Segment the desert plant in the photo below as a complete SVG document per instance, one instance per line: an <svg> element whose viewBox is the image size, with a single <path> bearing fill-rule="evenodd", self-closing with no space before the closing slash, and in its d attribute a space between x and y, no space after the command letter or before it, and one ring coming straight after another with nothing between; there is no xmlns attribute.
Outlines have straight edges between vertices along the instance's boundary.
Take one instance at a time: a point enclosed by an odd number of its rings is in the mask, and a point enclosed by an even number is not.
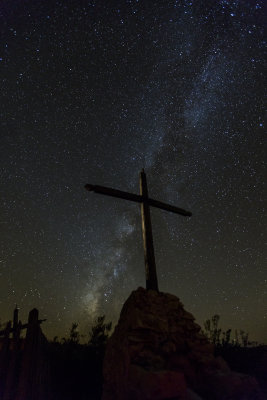
<svg viewBox="0 0 267 400"><path fill-rule="evenodd" d="M73 344L79 344L80 339L80 335L78 329L78 323L72 323L72 325L70 331L69 342Z"/></svg>
<svg viewBox="0 0 267 400"><path fill-rule="evenodd" d="M231 346L238 347L246 347L252 343L248 341L248 333L242 330L235 330L235 338L231 340L232 328L225 331L218 327L219 323L220 317L219 315L215 314L212 318L205 321L204 324L204 330L203 332L209 340L213 344L218 347L227 347Z"/></svg>
<svg viewBox="0 0 267 400"><path fill-rule="evenodd" d="M218 324L220 317L220 316L216 314L210 319L205 321L204 324L204 332L208 339L215 345L219 344L220 342L220 337L222 330L218 328Z"/></svg>
<svg viewBox="0 0 267 400"><path fill-rule="evenodd" d="M109 336L109 334L112 328L112 322L106 323L105 322L105 315L101 316L100 316L96 319L95 324L91 329L91 331L89 335L90 338L88 344L96 347L100 347L105 345Z"/></svg>

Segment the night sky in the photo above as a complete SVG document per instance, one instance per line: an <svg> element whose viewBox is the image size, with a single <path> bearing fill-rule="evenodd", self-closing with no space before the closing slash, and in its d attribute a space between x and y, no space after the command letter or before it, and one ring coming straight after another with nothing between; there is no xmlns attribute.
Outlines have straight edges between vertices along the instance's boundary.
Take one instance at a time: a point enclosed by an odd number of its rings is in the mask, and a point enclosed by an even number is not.
<svg viewBox="0 0 267 400"><path fill-rule="evenodd" d="M0 6L0 115L1 131L0 154L1 186L0 218L1 240L0 279L0 317L2 323L11 318L16 302L20 308L20 317L24 322L30 309L37 306L41 318L48 318L42 328L49 338L66 335L72 322L78 322L82 333L88 333L90 324L97 315L106 314L108 320L117 321L122 305L133 289L145 285L145 279L140 215L140 205L86 191L83 186L88 183L107 186L139 194L139 171L145 167L151 197L190 210L194 216L188 218L156 209L151 209L158 278L160 290L177 295L200 324L216 313L220 315L222 328L243 329L249 333L249 339L267 342L267 280L265 244L264 173L265 168L264 139L264 55L266 48L263 29L266 12L263 1L192 0L162 1L134 0L92 0L82 1L4 0Z"/></svg>

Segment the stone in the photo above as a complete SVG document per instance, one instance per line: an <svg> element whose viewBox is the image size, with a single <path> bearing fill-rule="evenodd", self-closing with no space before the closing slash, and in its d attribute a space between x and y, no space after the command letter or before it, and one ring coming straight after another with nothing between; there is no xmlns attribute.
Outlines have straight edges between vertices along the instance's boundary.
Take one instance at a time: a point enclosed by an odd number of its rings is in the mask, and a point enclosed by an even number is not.
<svg viewBox="0 0 267 400"><path fill-rule="evenodd" d="M127 393L123 395L125 396L124 399L135 400L155 400L170 399L174 398L178 400L186 400L186 385L184 376L182 373L175 371L163 371L165 370L153 371L145 370L139 366L133 365L130 368L129 374L130 378L127 385Z"/></svg>
<svg viewBox="0 0 267 400"><path fill-rule="evenodd" d="M103 372L104 380L102 400L159 400L174 399L189 400L193 399L218 400L263 400L256 379L231 371L224 359L214 357L214 348L201 331L199 325L194 322L195 318L192 314L184 310L183 305L175 295L139 288L129 296L123 306L118 323L112 335L108 341L104 362Z"/></svg>
<svg viewBox="0 0 267 400"><path fill-rule="evenodd" d="M203 398L202 398L190 389L187 389L186 394L187 394L187 398L185 399L190 400L203 400Z"/></svg>
<svg viewBox="0 0 267 400"><path fill-rule="evenodd" d="M198 387L199 391L205 399L209 400L240 400L262 400L264 399L263 395L255 378L247 375L234 372L230 370L226 371L215 370L209 370L201 373L201 382Z"/></svg>
<svg viewBox="0 0 267 400"><path fill-rule="evenodd" d="M219 356L215 358L214 364L214 368L220 370L224 372L230 372L230 369L228 365L224 359L220 356Z"/></svg>

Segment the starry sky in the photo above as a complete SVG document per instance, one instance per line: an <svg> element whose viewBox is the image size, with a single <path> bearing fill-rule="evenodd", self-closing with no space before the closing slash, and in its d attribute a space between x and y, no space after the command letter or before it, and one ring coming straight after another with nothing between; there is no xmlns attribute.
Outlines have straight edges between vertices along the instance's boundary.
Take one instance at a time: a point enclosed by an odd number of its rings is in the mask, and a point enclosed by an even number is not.
<svg viewBox="0 0 267 400"><path fill-rule="evenodd" d="M88 183L107 186L135 193L139 192L139 171L145 167L151 197L190 210L194 216L188 218L156 209L151 209L158 278L160 290L177 295L200 324L216 313L220 315L222 328L242 329L249 333L249 339L267 343L267 281L265 244L264 173L265 169L264 146L264 57L266 46L263 27L266 16L263 0L171 0L108 0L4 0L0 6L0 113L1 135L0 150L1 194L0 211L1 248L0 261L0 317L2 323L11 318L16 302L20 309L20 317L24 322L30 309L37 306L41 318L48 318L42 328L49 338L66 335L72 322L78 322L82 333L89 333L89 326L98 315L106 314L108 320L117 321L122 305L133 289L145 285L145 279L140 215L140 205L86 191L83 186Z"/></svg>

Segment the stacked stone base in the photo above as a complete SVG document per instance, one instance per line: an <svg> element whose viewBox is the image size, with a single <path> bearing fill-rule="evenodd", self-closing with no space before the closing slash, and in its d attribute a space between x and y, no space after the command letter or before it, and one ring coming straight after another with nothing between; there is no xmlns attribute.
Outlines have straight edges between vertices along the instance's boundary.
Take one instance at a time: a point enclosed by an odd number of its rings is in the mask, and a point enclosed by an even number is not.
<svg viewBox="0 0 267 400"><path fill-rule="evenodd" d="M104 383L102 400L222 400L264 400L257 383L254 378L231 371L223 359L214 357L214 349L201 332L200 326L195 323L193 315L184 310L183 305L176 296L140 288L131 294L123 306L118 324L108 343L104 363Z"/></svg>

